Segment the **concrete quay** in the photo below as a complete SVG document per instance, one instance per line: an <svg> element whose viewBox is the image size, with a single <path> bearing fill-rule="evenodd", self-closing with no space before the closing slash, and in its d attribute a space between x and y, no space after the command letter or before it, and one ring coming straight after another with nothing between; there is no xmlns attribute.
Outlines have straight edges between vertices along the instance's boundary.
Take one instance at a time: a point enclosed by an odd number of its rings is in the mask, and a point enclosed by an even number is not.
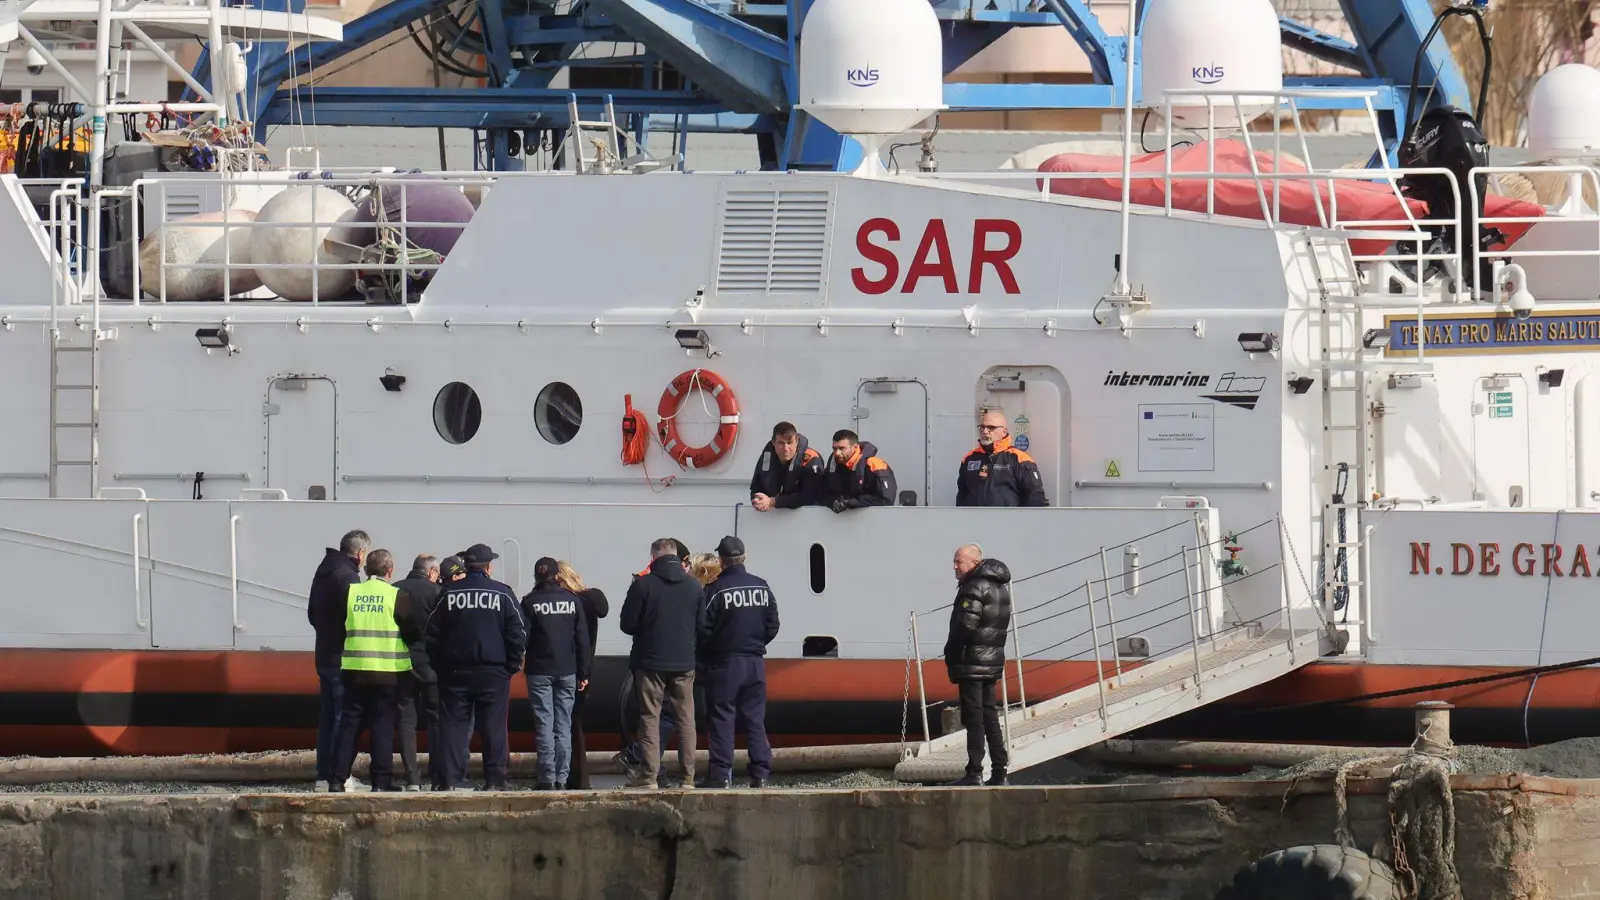
<svg viewBox="0 0 1600 900"><path fill-rule="evenodd" d="M1137 785L952 789L423 794L0 795L0 895L13 900L233 900L346 900L580 898L675 900L944 897L1003 900L1050 896L1127 900L1209 900L1245 862L1286 846L1334 842L1332 779L1297 781L1187 781ZM1458 836L1455 856L1465 900L1578 900L1600 896L1600 782L1510 775L1453 777ZM1385 779L1349 781L1352 832L1363 850L1388 840Z"/></svg>

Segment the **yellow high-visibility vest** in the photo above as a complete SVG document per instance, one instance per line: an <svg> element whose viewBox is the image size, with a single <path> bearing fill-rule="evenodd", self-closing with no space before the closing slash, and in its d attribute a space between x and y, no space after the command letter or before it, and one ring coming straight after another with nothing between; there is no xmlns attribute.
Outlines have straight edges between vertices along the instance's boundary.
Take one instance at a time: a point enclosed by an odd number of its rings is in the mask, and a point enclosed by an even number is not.
<svg viewBox="0 0 1600 900"><path fill-rule="evenodd" d="M374 578L351 586L347 598L346 635L341 662L343 670L394 673L412 670L411 656L394 618L399 590L380 579Z"/></svg>

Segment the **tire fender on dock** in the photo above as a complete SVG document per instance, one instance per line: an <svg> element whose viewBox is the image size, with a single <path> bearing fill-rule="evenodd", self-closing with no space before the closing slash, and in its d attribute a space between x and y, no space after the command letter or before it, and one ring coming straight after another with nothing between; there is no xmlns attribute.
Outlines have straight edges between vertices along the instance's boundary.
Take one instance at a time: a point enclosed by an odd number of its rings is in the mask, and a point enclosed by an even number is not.
<svg viewBox="0 0 1600 900"><path fill-rule="evenodd" d="M1360 851L1335 845L1308 845L1275 851L1246 866L1236 874L1231 884L1223 887L1214 900L1400 900L1402 894L1393 872L1388 865Z"/></svg>

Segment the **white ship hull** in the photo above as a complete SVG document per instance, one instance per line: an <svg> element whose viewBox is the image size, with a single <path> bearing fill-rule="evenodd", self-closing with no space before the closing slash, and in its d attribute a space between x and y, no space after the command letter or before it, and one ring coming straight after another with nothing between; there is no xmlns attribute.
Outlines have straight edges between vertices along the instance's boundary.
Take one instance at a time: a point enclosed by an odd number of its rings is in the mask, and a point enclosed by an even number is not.
<svg viewBox="0 0 1600 900"><path fill-rule="evenodd" d="M1249 621L1328 622L1349 641L1343 653L1231 702L1236 711L1452 682L1460 673L1555 665L1594 657L1599 623L1584 582L1600 562L1600 521L1591 513L1600 449L1587 431L1600 396L1586 381L1597 342L1592 259L1518 257L1541 301L1528 333L1489 304L1449 303L1456 331L1426 332L1425 364L1405 359L1407 322L1442 323L1438 303L1326 304L1321 289L1352 272L1336 232L1144 209L1130 217L1135 279L1151 303L1128 314L1102 301L1119 246L1117 208L974 181L663 173L646 177L501 177L418 303L382 306L354 303L95 301L13 187L0 226L25 247L0 293L0 365L9 435L0 456L0 556L15 591L0 645L0 688L17 697L1 725L39 745L141 752L303 744L315 698L303 593L322 549L356 526L401 558L486 542L505 554L499 576L525 591L534 557L564 557L618 603L653 538L677 535L698 551L735 532L777 592L785 626L772 648L775 731L794 739L893 734L919 657L930 699L949 695L939 660L952 549L974 539L1018 574L1019 645L1031 693L1059 691L1094 677L1093 649L1140 637L1157 656ZM918 508L754 513L746 486L772 424L792 420L819 450L839 427L875 443ZM681 371L714 370L739 397L739 442L712 468L683 471L653 442L643 466L620 461L624 397L655 421L660 393ZM1508 716L1529 707L1534 737L1571 736L1593 669L1552 674L1367 703L1368 724L1429 695L1469 705L1462 739L1520 740ZM957 469L983 407L1002 407L1043 473L1049 509L953 509ZM552 444L541 392L558 382L580 398L583 422L569 442ZM1254 717L1258 734L1343 729L1343 706L1304 716ZM481 412L468 440L445 437L462 413L440 397L453 384L470 385ZM692 395L678 416L687 443L708 440L716 414ZM627 638L602 624L603 697ZM1059 600L1087 583L1110 624ZM1210 708L1173 727L1198 736L1227 718ZM716 355L679 348L678 329L705 331ZM1330 507L1339 462L1354 470L1343 508ZM1514 250L1548 245L1561 223L1540 223ZM1392 332L1388 357L1360 348L1368 328ZM226 328L232 352L201 347L196 331ZM92 413L60 388L80 381L99 401ZM1273 352L1245 352L1244 334L1277 335ZM257 700L277 712L259 719L242 711ZM1247 573L1223 571L1232 545ZM927 610L913 646L909 614Z"/></svg>

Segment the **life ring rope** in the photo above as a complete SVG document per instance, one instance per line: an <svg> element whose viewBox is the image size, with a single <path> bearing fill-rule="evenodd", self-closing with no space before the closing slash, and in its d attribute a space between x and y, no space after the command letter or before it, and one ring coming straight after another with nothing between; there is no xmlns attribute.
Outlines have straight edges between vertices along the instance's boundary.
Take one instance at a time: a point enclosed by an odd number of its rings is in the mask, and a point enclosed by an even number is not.
<svg viewBox="0 0 1600 900"><path fill-rule="evenodd" d="M684 469L703 469L715 464L732 449L737 440L740 416L737 398L731 388L722 377L708 370L692 369L681 373L670 382L662 395L658 408L658 434L664 451ZM707 395L717 403L716 418L719 427L709 443L700 447L690 447L683 442L678 431L677 416L688 396L698 389L702 396L702 406L708 414L712 411L706 401Z"/></svg>

